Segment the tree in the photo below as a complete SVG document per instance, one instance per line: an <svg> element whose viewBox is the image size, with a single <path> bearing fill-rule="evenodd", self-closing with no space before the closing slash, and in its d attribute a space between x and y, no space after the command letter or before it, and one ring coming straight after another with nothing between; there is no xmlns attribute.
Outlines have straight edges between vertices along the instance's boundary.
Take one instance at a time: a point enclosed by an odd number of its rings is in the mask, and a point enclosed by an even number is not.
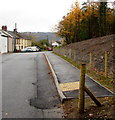
<svg viewBox="0 0 115 120"><path fill-rule="evenodd" d="M76 2L75 3L71 9L69 13L67 13L67 15L63 17L61 21L59 23L57 27L57 35L58 35L65 39L66 43L68 44L81 41L84 40L101 36L112 34L114 33L114 29L115 23L114 19L115 19L114 13L114 9L108 8L107 3L108 2L101 2L93 3L95 2L85 3L81 5L84 7L80 8L79 5L79 4L80 3Z"/></svg>
<svg viewBox="0 0 115 120"><path fill-rule="evenodd" d="M106 22L107 16L106 17L107 13L106 15L107 10L106 12L107 8L107 2L100 2L99 9L99 31L100 29L99 33L100 31L100 36L102 36L106 35L107 25L106 23L107 21Z"/></svg>

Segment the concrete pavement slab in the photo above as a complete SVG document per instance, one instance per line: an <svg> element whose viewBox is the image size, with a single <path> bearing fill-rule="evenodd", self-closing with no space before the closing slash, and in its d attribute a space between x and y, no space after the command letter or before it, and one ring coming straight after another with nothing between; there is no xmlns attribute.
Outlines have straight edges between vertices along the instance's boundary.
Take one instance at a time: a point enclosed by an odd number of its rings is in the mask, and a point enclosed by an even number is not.
<svg viewBox="0 0 115 120"><path fill-rule="evenodd" d="M66 83L62 83L61 82L60 87L63 92L66 91L78 90L79 88L79 81L77 82Z"/></svg>

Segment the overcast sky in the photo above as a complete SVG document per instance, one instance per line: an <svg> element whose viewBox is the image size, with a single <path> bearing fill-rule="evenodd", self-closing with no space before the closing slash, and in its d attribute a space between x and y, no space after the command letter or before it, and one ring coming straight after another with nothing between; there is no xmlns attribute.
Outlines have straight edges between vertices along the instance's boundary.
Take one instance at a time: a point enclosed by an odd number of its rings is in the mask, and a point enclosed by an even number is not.
<svg viewBox="0 0 115 120"><path fill-rule="evenodd" d="M76 0L0 0L0 29L2 25L7 25L8 29L9 30L13 30L15 26L15 23L17 23L17 27L19 32L48 32L52 31L52 29L62 18L70 9L72 4L74 4ZM86 0L77 0L82 2L84 1L88 1Z"/></svg>

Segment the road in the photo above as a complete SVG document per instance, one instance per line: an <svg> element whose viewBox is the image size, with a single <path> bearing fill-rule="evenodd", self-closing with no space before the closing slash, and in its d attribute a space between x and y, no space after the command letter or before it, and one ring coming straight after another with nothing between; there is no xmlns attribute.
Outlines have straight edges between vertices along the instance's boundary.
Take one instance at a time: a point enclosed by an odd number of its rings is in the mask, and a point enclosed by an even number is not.
<svg viewBox="0 0 115 120"><path fill-rule="evenodd" d="M43 52L38 52L40 53L20 53L8 54L4 54L2 57L2 117L5 118L62 118L63 114L63 112L62 108L59 108L60 102L60 101L54 82L50 71L48 67L47 63L43 54Z"/></svg>

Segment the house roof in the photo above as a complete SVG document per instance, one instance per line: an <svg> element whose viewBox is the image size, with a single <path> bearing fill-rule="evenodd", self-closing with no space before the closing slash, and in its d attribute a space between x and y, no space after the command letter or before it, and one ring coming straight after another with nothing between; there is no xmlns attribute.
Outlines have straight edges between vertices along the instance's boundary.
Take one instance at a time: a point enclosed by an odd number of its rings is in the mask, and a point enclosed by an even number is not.
<svg viewBox="0 0 115 120"><path fill-rule="evenodd" d="M28 40L31 40L31 38L25 34L23 33L18 33L19 36L22 36L20 37Z"/></svg>
<svg viewBox="0 0 115 120"><path fill-rule="evenodd" d="M16 32L16 34L12 31L6 31L13 36L13 38L17 37L15 38L20 38L17 34Z"/></svg>
<svg viewBox="0 0 115 120"><path fill-rule="evenodd" d="M1 32L3 36L8 37L14 37L6 31L2 30L0 30L0 32Z"/></svg>
<svg viewBox="0 0 115 120"><path fill-rule="evenodd" d="M7 35L0 30L0 36L7 37L9 36Z"/></svg>
<svg viewBox="0 0 115 120"><path fill-rule="evenodd" d="M10 37L15 38L16 36L17 39L22 38L27 40L31 40L31 38L25 34L21 33L18 33L17 31L16 35L13 31L5 31L0 29L0 31L6 35L6 37Z"/></svg>

